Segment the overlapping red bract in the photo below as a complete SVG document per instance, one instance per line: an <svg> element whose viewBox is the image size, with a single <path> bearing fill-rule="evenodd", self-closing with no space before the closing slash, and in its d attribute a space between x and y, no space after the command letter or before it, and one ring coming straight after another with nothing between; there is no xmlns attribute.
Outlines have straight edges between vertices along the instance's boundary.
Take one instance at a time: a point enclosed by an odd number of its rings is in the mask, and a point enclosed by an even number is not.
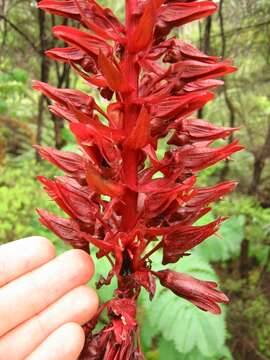
<svg viewBox="0 0 270 360"><path fill-rule="evenodd" d="M45 147L36 147L41 156L64 171L66 175L53 180L39 177L49 195L69 216L65 219L38 209L41 222L63 240L74 247L88 251L91 244L98 248L97 258L107 257L113 267L107 278L99 279L98 287L109 284L114 275L118 278L118 286L114 298L102 306L94 320L87 325L88 335L81 359L131 360L142 359L136 318L136 300L142 287L148 291L151 299L155 296L156 278L177 295L189 300L202 310L217 314L221 311L218 303L227 303L227 297L218 290L213 282L197 280L187 275L168 270L159 271L151 268L151 254L161 248L164 264L174 263L184 256L194 247L218 231L222 218L203 226L193 226L195 222L210 210L209 205L234 189L236 183L231 181L206 188L196 187L196 173L228 157L243 148L235 141L230 144L218 147L211 144L216 140L226 138L237 129L218 127L191 115L215 97L209 90L223 84L215 78L236 71L229 61L206 55L189 44L174 38L166 39L173 28L210 15L216 11L217 6L211 1L151 0L130 0L126 2L126 25L122 24L110 9L102 8L95 0L42 0L37 5L47 12L79 21L83 28L79 29L67 26L57 26L53 28L54 35L67 43L68 47L49 50L46 55L55 60L67 63L91 86L96 88L105 99L113 99L104 112L92 97L78 90L58 89L38 81L34 81L34 87L53 101L50 109L55 115L67 120L81 150L80 154L61 151ZM109 322L101 332L93 333L98 317L106 308L108 313ZM169 148L161 160L157 155L158 141L166 136Z"/></svg>

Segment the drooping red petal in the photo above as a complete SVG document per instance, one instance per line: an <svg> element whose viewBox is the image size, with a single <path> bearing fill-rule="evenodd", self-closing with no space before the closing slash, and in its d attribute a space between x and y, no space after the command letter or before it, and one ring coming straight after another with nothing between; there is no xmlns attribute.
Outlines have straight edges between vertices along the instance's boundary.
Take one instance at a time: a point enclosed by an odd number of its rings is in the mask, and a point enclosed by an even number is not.
<svg viewBox="0 0 270 360"><path fill-rule="evenodd" d="M163 38L167 36L174 27L178 27L185 24L208 16L213 14L217 10L217 6L214 2L210 1L202 1L198 2L187 3L179 2L168 3L159 9L158 16L158 21L156 27L155 35L158 40Z"/></svg>
<svg viewBox="0 0 270 360"><path fill-rule="evenodd" d="M75 220L71 219L67 219L56 216L44 210L38 209L37 211L40 217L39 221L50 230L60 238L66 243L74 247L74 248L85 249L89 246L87 242L80 235L80 229L78 224Z"/></svg>
<svg viewBox="0 0 270 360"><path fill-rule="evenodd" d="M199 109L209 101L213 99L214 95L209 92L199 92L195 94L190 94L179 96L172 96L154 104L152 108L152 115L159 118L165 118L182 117L192 113L194 111Z"/></svg>
<svg viewBox="0 0 270 360"><path fill-rule="evenodd" d="M71 106L70 105L83 110L91 114L93 110L98 108L92 96L90 96L79 90L71 89L59 89L49 85L49 84L39 81L35 80L33 83L33 88L42 92L46 96L59 103L67 107Z"/></svg>
<svg viewBox="0 0 270 360"><path fill-rule="evenodd" d="M121 33L125 33L125 28L118 19L113 13L111 9L100 6L96 1L92 0L74 0L81 16L81 20L90 30L94 32L99 36L107 40L113 40L121 42L124 40L120 35Z"/></svg>
<svg viewBox="0 0 270 360"><path fill-rule="evenodd" d="M110 127L104 125L96 118L91 118L86 115L82 113L80 115L77 111L77 116L81 123L74 123L70 125L72 131L80 140L86 144L87 140L92 139L93 136L101 136L115 142L118 142L124 139L124 134L119 131Z"/></svg>
<svg viewBox="0 0 270 360"><path fill-rule="evenodd" d="M58 1L60 0L42 0L37 3L37 7L51 14L53 14L77 20L80 20L80 13L77 7L75 2L72 0Z"/></svg>
<svg viewBox="0 0 270 360"><path fill-rule="evenodd" d="M213 64L204 63L200 61L191 60L181 61L171 65L170 69L172 77L181 75L181 81L192 82L200 80L205 80L217 77L220 77L225 75L236 71L236 68L230 65L227 61L223 62L220 62Z"/></svg>
<svg viewBox="0 0 270 360"><path fill-rule="evenodd" d="M56 166L70 175L76 177L81 178L85 177L84 164L84 159L81 155L67 151L60 151L56 149L48 147L43 147L35 145L34 147L36 148L42 158L47 160Z"/></svg>
<svg viewBox="0 0 270 360"><path fill-rule="evenodd" d="M64 48L56 48L48 50L45 53L47 56L54 60L62 62L79 64L85 71L90 72L95 74L98 72L97 65L97 60L96 56L92 55L92 56L87 55L87 53L75 47L68 47Z"/></svg>
<svg viewBox="0 0 270 360"><path fill-rule="evenodd" d="M58 38L84 51L89 55L94 55L98 56L98 55L101 50L104 54L108 55L112 53L112 48L100 37L96 35L92 35L90 34L69 26L60 25L53 27L53 34Z"/></svg>
<svg viewBox="0 0 270 360"><path fill-rule="evenodd" d="M99 210L97 204L92 203L90 199L89 192L86 192L79 184L75 187L70 185L66 182L62 182L58 180L51 180L39 175L38 180L44 185L45 189L49 195L66 213L74 219L78 219L83 222L87 224L92 224Z"/></svg>
<svg viewBox="0 0 270 360"><path fill-rule="evenodd" d="M222 160L226 159L236 152L243 150L243 146L239 145L237 139L231 143L222 147L216 148L210 147L206 144L202 142L200 143L196 143L193 145L188 145L183 148L184 149L177 152L177 157L180 162L185 164L186 171L190 172L196 172L205 168L213 165ZM183 156L183 161L179 158Z"/></svg>
<svg viewBox="0 0 270 360"><path fill-rule="evenodd" d="M207 90L215 88L223 85L224 83L225 82L221 80L209 79L207 80L199 80L194 82L188 83L184 85L183 90L186 92L191 92Z"/></svg>
<svg viewBox="0 0 270 360"><path fill-rule="evenodd" d="M187 206L192 207L200 207L200 208L220 199L225 195L230 192L234 190L237 185L237 182L233 181L229 181L216 185L212 187L198 188L196 192L195 196L188 201Z"/></svg>
<svg viewBox="0 0 270 360"><path fill-rule="evenodd" d="M219 127L200 119L183 119L179 124L177 129L173 136L169 139L168 144L179 145L177 146L182 146L189 143L204 141L210 141L218 139L222 139L227 137L237 130L237 128L225 128Z"/></svg>

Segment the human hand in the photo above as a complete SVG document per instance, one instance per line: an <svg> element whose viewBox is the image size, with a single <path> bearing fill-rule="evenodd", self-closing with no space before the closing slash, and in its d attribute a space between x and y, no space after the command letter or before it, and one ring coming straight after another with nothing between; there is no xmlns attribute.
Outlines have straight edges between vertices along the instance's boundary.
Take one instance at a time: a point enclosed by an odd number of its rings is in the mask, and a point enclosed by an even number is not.
<svg viewBox="0 0 270 360"><path fill-rule="evenodd" d="M55 250L52 244L47 239L40 237L29 237L0 246L0 360L73 360L77 359L84 345L84 333L81 326L92 318L98 308L98 298L94 291L85 285L92 277L94 270L93 262L87 253L80 250L70 250L55 258Z"/></svg>

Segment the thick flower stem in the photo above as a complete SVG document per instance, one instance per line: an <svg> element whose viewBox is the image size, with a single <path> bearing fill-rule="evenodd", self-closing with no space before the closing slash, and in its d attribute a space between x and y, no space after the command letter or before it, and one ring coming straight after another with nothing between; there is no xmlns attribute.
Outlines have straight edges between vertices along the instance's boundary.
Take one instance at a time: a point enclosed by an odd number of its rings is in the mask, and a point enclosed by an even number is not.
<svg viewBox="0 0 270 360"><path fill-rule="evenodd" d="M138 151L127 147L123 149L123 181L130 186L127 188L123 200L124 204L122 214L122 229L127 232L131 230L137 217L137 200L138 194L134 189L137 185L137 173ZM125 69L127 81L133 89L131 92L123 96L124 108L124 130L127 136L134 127L136 123L140 109L136 104L136 100L138 95L138 90L139 68L135 61L135 55L131 54L126 47L123 57L123 68ZM126 27L127 33L131 33L133 28L132 15L136 6L137 0L126 0Z"/></svg>

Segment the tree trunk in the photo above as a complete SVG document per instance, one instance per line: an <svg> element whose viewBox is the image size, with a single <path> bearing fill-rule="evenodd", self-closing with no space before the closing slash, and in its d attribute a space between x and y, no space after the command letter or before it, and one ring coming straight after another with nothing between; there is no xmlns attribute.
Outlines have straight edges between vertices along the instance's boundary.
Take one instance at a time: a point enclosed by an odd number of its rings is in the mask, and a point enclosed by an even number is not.
<svg viewBox="0 0 270 360"><path fill-rule="evenodd" d="M68 88L69 86L70 74L70 67L67 63L66 65L65 63L61 65L57 62L55 64L55 70L57 78L57 83L56 87L59 88L64 88L62 87ZM52 113L51 114L51 118L53 122L54 126L54 130L55 146L57 149L61 149L66 143L62 136L63 122L63 120L59 118ZM51 18L52 26L55 26L56 24L55 16L51 14ZM64 19L62 23L62 25L68 25L68 19ZM57 46L53 40L52 47L53 47Z"/></svg>
<svg viewBox="0 0 270 360"><path fill-rule="evenodd" d="M249 268L249 241L246 239L242 240L241 249L239 261L239 273L241 277L241 278L245 278L248 274Z"/></svg>

